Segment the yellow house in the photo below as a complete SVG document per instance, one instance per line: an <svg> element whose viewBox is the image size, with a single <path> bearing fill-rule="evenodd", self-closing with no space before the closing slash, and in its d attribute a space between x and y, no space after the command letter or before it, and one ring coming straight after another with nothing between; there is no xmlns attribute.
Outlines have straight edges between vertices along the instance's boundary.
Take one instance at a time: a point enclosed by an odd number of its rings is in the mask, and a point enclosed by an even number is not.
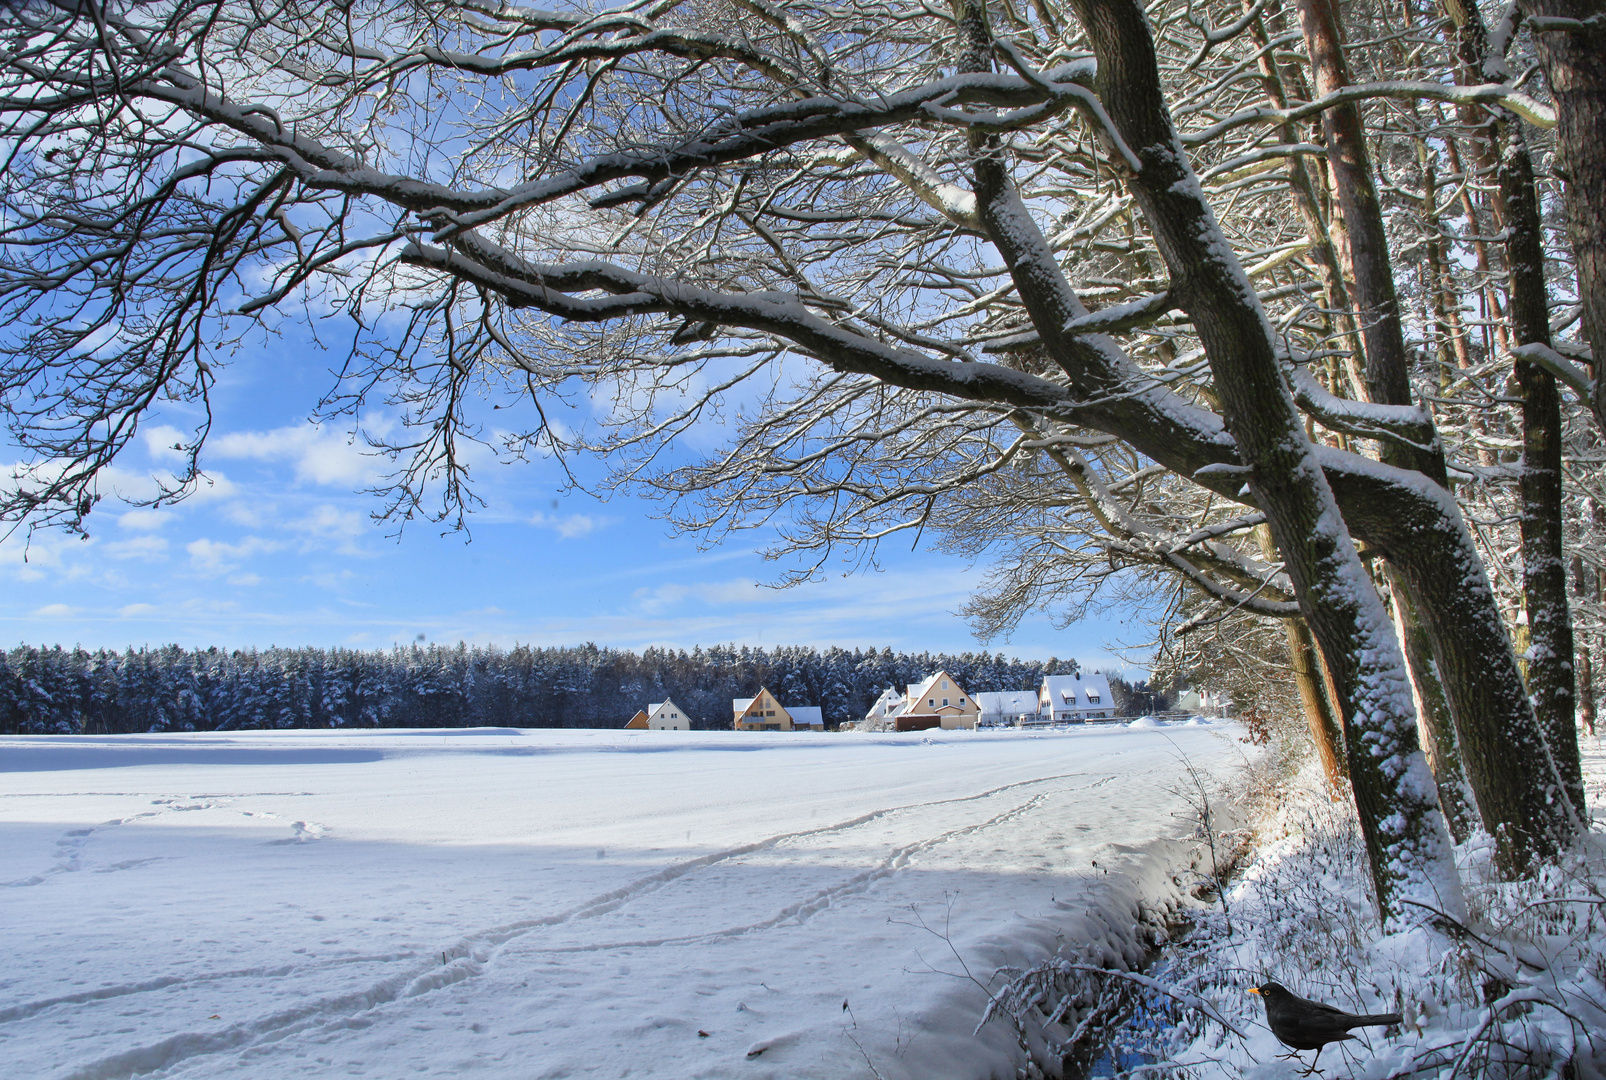
<svg viewBox="0 0 1606 1080"><path fill-rule="evenodd" d="M648 720L648 713L644 710L639 710L624 726L625 729L646 729L649 727Z"/></svg>
<svg viewBox="0 0 1606 1080"><path fill-rule="evenodd" d="M791 731L794 727L791 715L767 689L761 688L757 696L747 699L733 699L734 729L740 731Z"/></svg>
<svg viewBox="0 0 1606 1080"><path fill-rule="evenodd" d="M938 671L921 683L908 685L905 708L895 717L895 731L915 731L936 728L947 730L976 728L980 712L980 705L946 671Z"/></svg>

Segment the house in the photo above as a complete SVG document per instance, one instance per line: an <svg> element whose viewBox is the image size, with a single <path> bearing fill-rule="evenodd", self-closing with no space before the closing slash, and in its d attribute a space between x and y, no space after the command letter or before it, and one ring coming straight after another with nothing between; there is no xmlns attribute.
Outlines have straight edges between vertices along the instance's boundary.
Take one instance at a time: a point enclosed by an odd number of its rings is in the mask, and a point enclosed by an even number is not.
<svg viewBox="0 0 1606 1080"><path fill-rule="evenodd" d="M978 704L946 671L937 671L919 684L909 684L904 700L904 707L892 719L894 731L915 731L936 728L947 730L976 728L980 712Z"/></svg>
<svg viewBox="0 0 1606 1080"><path fill-rule="evenodd" d="M824 731L825 727L821 708L817 706L792 706L787 710L791 717L794 730L803 730Z"/></svg>
<svg viewBox="0 0 1606 1080"><path fill-rule="evenodd" d="M907 705L907 695L889 686L871 707L864 718L858 725L860 731L881 731L894 729L894 719L904 711Z"/></svg>
<svg viewBox="0 0 1606 1080"><path fill-rule="evenodd" d="M733 699L733 728L739 731L759 731L824 730L822 710L816 706L799 706L785 707L764 687L756 697L745 699Z"/></svg>
<svg viewBox="0 0 1606 1080"><path fill-rule="evenodd" d="M660 703L649 704L645 710L639 710L625 726L626 729L679 730L690 730L690 716L670 699Z"/></svg>
<svg viewBox="0 0 1606 1080"><path fill-rule="evenodd" d="M1081 723L1086 721L1113 718L1115 714L1113 698L1106 676L1097 673L1083 674L1045 677L1038 695L1037 721L1043 723Z"/></svg>
<svg viewBox="0 0 1606 1080"><path fill-rule="evenodd" d="M982 726L1020 726L1036 718L1039 705L1039 691L985 692L974 695L980 710L978 723Z"/></svg>
<svg viewBox="0 0 1606 1080"><path fill-rule="evenodd" d="M1226 718L1231 712L1231 699L1226 693L1188 689L1182 691L1177 698L1176 708L1189 714L1218 718Z"/></svg>

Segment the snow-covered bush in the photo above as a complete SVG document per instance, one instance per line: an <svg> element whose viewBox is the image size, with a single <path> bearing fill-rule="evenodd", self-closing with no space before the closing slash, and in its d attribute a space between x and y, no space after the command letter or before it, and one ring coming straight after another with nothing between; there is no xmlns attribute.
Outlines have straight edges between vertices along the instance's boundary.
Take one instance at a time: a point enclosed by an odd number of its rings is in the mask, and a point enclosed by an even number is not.
<svg viewBox="0 0 1606 1080"><path fill-rule="evenodd" d="M1423 925L1407 932L1382 936L1370 896L1363 840L1348 802L1335 802L1309 769L1286 786L1273 814L1262 822L1258 853L1230 891L1231 923L1218 908L1197 910L1192 931L1170 953L1161 978L1170 988L1206 999L1248 1037L1238 1037L1185 1011L1168 1030L1130 1033L1128 1050L1142 1050L1145 1073L1164 1061L1168 1072L1198 1078L1284 1075L1276 1058L1287 1051L1266 1028L1261 1005L1245 990L1271 979L1305 996L1357 1012L1400 1012L1405 1020L1398 1028L1357 1030L1357 1041L1330 1044L1321 1063L1362 1080L1403 1077L1598 1077L1606 1074L1606 836L1592 831L1562 860L1527 881L1499 882L1490 865L1492 842L1480 835L1457 850L1472 916L1464 923L1427 909ZM1598 745L1589 758L1597 803L1606 761Z"/></svg>
<svg viewBox="0 0 1606 1080"><path fill-rule="evenodd" d="M1399 1012L1405 1019L1398 1027L1357 1029L1355 1040L1328 1045L1320 1059L1321 1070L1362 1080L1561 1077L1584 1080L1606 1076L1606 835L1593 830L1563 859L1528 880L1501 883L1493 872L1491 838L1479 835L1456 852L1471 911L1466 923L1426 909L1422 926L1385 937L1377 920L1362 837L1353 810L1322 784L1313 764L1289 776L1288 760L1270 751L1249 766L1237 806L1258 813L1253 854L1218 904L1208 888L1195 890L1186 930L1146 974L1102 971L1070 950L1027 971L1006 971L992 1009L1056 1058L1045 1073L1054 1076L1064 1055L1068 1077L1098 1057L1102 1074L1218 1080L1288 1076L1287 1049L1269 1032L1260 1002L1246 991L1271 979L1302 995L1356 1012ZM1595 739L1584 755L1593 806L1606 800L1606 749Z"/></svg>

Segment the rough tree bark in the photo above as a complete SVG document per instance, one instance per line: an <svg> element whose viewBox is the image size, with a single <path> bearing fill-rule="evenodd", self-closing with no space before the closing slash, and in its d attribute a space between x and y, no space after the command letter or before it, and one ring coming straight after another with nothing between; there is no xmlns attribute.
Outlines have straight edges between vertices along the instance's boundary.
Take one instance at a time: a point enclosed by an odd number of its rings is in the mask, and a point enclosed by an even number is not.
<svg viewBox="0 0 1606 1080"><path fill-rule="evenodd" d="M1154 47L1143 8L1131 0L1076 0L1098 60L1097 89L1135 166L1129 182L1166 263L1177 303L1191 316L1206 350L1229 428L1246 463L1248 486L1264 513L1296 589L1302 613L1330 664L1345 721L1350 779L1369 854L1374 889L1385 924L1397 928L1420 918L1411 901L1454 912L1465 909L1431 775L1417 742L1416 723L1404 663L1385 610L1359 558L1282 373L1278 346L1252 287L1223 236L1176 136L1159 82ZM1000 176L977 191L979 203L994 203L1007 196Z"/></svg>
<svg viewBox="0 0 1606 1080"><path fill-rule="evenodd" d="M1519 488L1524 601L1529 621L1529 689L1566 795L1580 820L1588 820L1575 719L1573 632L1568 600L1562 522L1562 434L1560 396L1555 377L1541 366L1518 357L1514 370L1522 395L1523 454ZM1512 124L1505 126L1499 178L1507 206L1506 259L1511 280L1510 309L1518 345L1551 346L1538 203L1530 160L1520 128Z"/></svg>
<svg viewBox="0 0 1606 1080"><path fill-rule="evenodd" d="M1481 822L1466 777L1455 729L1453 715L1432 655L1432 648L1419 613L1411 608L1410 591L1398 580L1399 572L1391 568L1389 572L1391 598L1395 607L1396 624L1415 688L1421 740L1435 779L1439 802L1452 836L1458 844L1468 840Z"/></svg>
<svg viewBox="0 0 1606 1080"><path fill-rule="evenodd" d="M1313 742L1327 782L1336 791L1342 791L1348 778L1347 755L1344 747L1341 717L1335 714L1325 688L1320 656L1309 628L1302 619L1290 619L1285 625L1296 682Z"/></svg>
<svg viewBox="0 0 1606 1080"><path fill-rule="evenodd" d="M1519 489L1524 605L1527 611L1529 636L1527 684L1565 796L1580 821L1587 820L1575 719L1573 631L1567 593L1562 514L1562 434L1559 389L1551 372L1517 355L1513 368L1522 396L1523 461ZM1531 158L1520 123L1502 110L1470 106L1488 117L1478 137L1499 170L1498 208L1504 224L1510 319L1515 346L1551 346L1548 299L1544 273L1542 223ZM1458 0L1447 0L1447 9L1455 26L1461 65L1456 77L1464 83L1478 82L1504 61L1492 54L1486 27L1475 5Z"/></svg>
<svg viewBox="0 0 1606 1080"><path fill-rule="evenodd" d="M1606 321L1606 0L1520 0L1520 7L1530 26L1557 110L1557 172L1563 177L1569 236L1575 255L1585 338L1593 349L1594 412L1606 431Z"/></svg>
<svg viewBox="0 0 1606 1080"><path fill-rule="evenodd" d="M1408 360L1384 224L1358 106L1348 102L1323 112L1328 159L1349 237L1356 302L1363 324L1367 395L1373 403L1412 406ZM1477 719L1453 708L1460 695L1445 695L1440 673L1457 670L1454 665L1431 662L1428 648L1435 640L1424 633L1418 617L1425 598L1406 571L1387 575L1403 642L1411 660L1410 664L1428 750L1446 814L1458 841L1467 837L1466 804L1459 793L1458 741L1435 710L1448 706L1450 723L1475 724ZM1561 608L1555 607L1553 582L1540 582L1545 645L1532 650L1546 694L1536 694L1533 707L1543 740L1530 740L1539 771L1553 773L1570 796L1576 771L1576 740L1572 736L1570 624L1563 590ZM1546 554L1560 546L1559 412L1525 411L1525 432L1537 424L1532 438L1555 453L1554 501L1525 497L1523 544L1527 566L1547 567ZM1296 0L1319 93L1330 94L1350 84L1339 14L1331 0ZM1416 470L1443 486L1448 482L1443 452L1435 434L1430 445L1384 444L1382 457L1391 464ZM1492 833L1502 828L1501 818L1484 821ZM1478 672L1461 670L1460 677L1483 678ZM1540 302L1544 298L1542 272L1538 280ZM1541 473L1528 486L1543 482Z"/></svg>

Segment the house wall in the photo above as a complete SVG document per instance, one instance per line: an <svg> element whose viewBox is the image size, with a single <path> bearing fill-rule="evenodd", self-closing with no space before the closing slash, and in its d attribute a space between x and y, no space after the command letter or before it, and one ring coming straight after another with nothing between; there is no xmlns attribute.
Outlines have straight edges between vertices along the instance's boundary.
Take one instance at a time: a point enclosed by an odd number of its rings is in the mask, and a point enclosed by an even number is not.
<svg viewBox="0 0 1606 1080"><path fill-rule="evenodd" d="M677 705L671 701L665 701L648 719L648 727L658 730L690 730L689 716Z"/></svg>
<svg viewBox="0 0 1606 1080"><path fill-rule="evenodd" d="M744 710L736 714L733 723L735 730L775 730L788 731L794 729L790 715L766 688L761 690Z"/></svg>

